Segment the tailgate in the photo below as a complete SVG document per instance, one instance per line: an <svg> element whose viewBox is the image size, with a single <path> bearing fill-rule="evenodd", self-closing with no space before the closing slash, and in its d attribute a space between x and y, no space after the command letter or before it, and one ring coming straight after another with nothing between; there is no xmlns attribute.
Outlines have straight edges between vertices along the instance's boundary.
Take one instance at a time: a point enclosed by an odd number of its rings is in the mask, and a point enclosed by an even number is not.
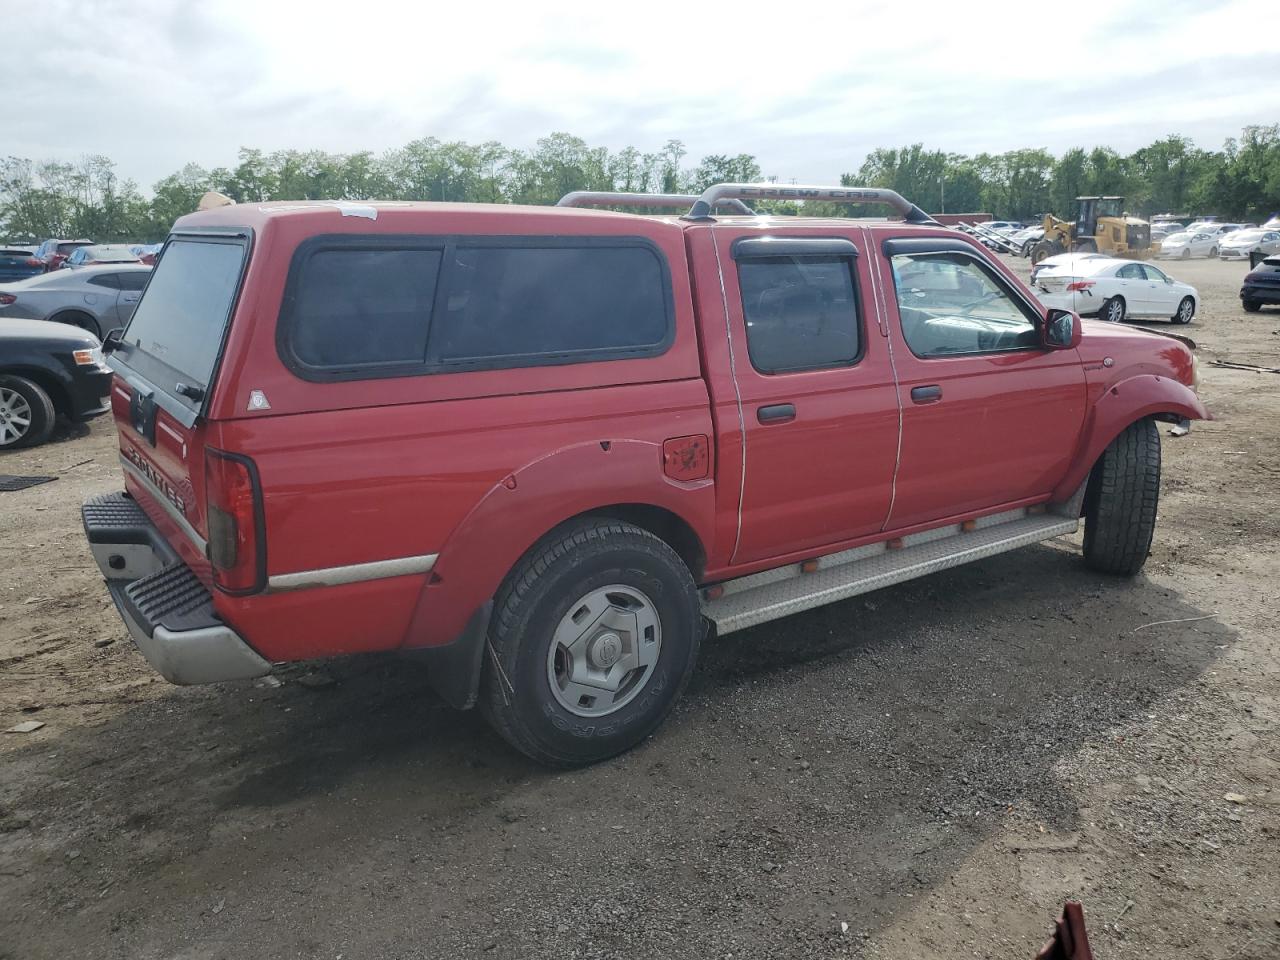
<svg viewBox="0 0 1280 960"><path fill-rule="evenodd" d="M205 555L204 463L205 403L218 369L226 334L231 322L250 245L247 233L190 233L171 236L130 321L109 357L115 374L111 403L119 434L121 458L127 486L181 557L201 574L208 570Z"/></svg>

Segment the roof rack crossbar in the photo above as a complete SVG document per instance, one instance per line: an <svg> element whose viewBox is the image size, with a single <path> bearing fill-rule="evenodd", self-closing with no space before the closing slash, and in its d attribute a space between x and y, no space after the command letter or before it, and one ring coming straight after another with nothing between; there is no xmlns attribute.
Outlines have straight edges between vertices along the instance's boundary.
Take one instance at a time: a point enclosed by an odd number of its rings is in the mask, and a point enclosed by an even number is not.
<svg viewBox="0 0 1280 960"><path fill-rule="evenodd" d="M730 199L742 200L763 199L794 200L821 200L845 203L874 203L888 205L901 214L908 223L929 224L936 223L928 214L896 192L888 189L836 186L779 185L770 183L745 184L741 183L721 183L708 188L692 206L684 219L699 220L708 218L716 205Z"/></svg>
<svg viewBox="0 0 1280 960"><path fill-rule="evenodd" d="M624 192L590 191L573 191L563 196L555 205L567 207L619 206L642 207L662 207L684 209L699 199L697 195L675 194L655 194ZM754 215L754 211L739 199L730 199L726 198L718 204L741 214Z"/></svg>

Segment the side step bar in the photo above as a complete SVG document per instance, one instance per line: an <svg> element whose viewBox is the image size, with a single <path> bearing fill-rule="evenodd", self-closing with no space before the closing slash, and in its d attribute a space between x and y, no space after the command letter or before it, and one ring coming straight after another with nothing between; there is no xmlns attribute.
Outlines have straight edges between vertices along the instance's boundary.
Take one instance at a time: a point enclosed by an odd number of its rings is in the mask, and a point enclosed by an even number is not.
<svg viewBox="0 0 1280 960"><path fill-rule="evenodd" d="M1078 528L1078 517L1019 509L857 548L733 580L704 591L703 614L715 623L718 634L726 634L857 595L1073 532ZM712 593L717 599L704 599Z"/></svg>

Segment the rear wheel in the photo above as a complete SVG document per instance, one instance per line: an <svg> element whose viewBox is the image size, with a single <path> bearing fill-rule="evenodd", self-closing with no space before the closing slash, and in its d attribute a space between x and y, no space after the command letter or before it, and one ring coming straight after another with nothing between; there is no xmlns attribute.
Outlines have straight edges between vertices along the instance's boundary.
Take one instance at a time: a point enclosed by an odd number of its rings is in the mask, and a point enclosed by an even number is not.
<svg viewBox="0 0 1280 960"><path fill-rule="evenodd" d="M1181 255L1181 259L1189 259L1191 255L1190 248L1184 248Z"/></svg>
<svg viewBox="0 0 1280 960"><path fill-rule="evenodd" d="M1182 299L1176 312L1172 319L1174 323L1183 324L1189 324L1194 316L1195 310L1195 303L1193 297L1187 296Z"/></svg>
<svg viewBox="0 0 1280 960"><path fill-rule="evenodd" d="M101 339L101 330L96 320L88 314L77 311L69 311L50 318L54 322L64 323L78 327Z"/></svg>
<svg viewBox="0 0 1280 960"><path fill-rule="evenodd" d="M1262 304L1258 301L1246 299L1242 301L1243 308L1247 312L1255 313L1260 311Z"/></svg>
<svg viewBox="0 0 1280 960"><path fill-rule="evenodd" d="M688 568L668 544L642 528L607 518L591 518L554 534L530 551L498 594L490 634L482 707L493 726L514 747L539 762L561 767L598 762L631 748L653 732L669 712L687 683L696 660L702 627L697 591Z"/></svg>
<svg viewBox="0 0 1280 960"><path fill-rule="evenodd" d="M1123 322L1126 314L1126 306L1123 298L1118 296L1107 299L1102 306L1100 310L1100 317L1105 320L1110 322L1117 323Z"/></svg>
<svg viewBox="0 0 1280 960"><path fill-rule="evenodd" d="M1129 425L1106 449L1091 473L1084 505L1085 524L1084 557L1088 566L1097 571L1131 577L1140 571L1149 553L1155 526L1158 501L1161 462L1159 433L1153 420L1145 419Z"/></svg>
<svg viewBox="0 0 1280 960"><path fill-rule="evenodd" d="M0 375L0 449L12 449L36 445L45 441L51 433L55 417L54 407L47 393L37 384L25 378L11 375Z"/></svg>
<svg viewBox="0 0 1280 960"><path fill-rule="evenodd" d="M1218 255L1218 248L1214 247L1210 249L1209 254L1208 253L1209 258L1216 258Z"/></svg>

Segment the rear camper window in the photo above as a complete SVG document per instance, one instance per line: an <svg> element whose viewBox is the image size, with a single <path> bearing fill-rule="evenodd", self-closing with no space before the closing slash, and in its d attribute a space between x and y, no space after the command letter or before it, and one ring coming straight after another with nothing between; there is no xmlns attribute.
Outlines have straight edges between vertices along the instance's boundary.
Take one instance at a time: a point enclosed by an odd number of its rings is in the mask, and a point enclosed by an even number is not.
<svg viewBox="0 0 1280 960"><path fill-rule="evenodd" d="M302 246L293 264L280 327L281 355L299 377L316 380L350 379L568 363L658 355L668 348L673 335L673 309L669 273L661 254L645 240L604 238L536 239L467 237L406 241L324 238Z"/></svg>
<svg viewBox="0 0 1280 960"><path fill-rule="evenodd" d="M180 381L203 390L207 388L217 361L245 259L245 241L180 237L171 240L160 263L156 266L124 334L121 351L127 363L171 395L178 396L175 385ZM182 402L198 406L198 401L188 397Z"/></svg>

